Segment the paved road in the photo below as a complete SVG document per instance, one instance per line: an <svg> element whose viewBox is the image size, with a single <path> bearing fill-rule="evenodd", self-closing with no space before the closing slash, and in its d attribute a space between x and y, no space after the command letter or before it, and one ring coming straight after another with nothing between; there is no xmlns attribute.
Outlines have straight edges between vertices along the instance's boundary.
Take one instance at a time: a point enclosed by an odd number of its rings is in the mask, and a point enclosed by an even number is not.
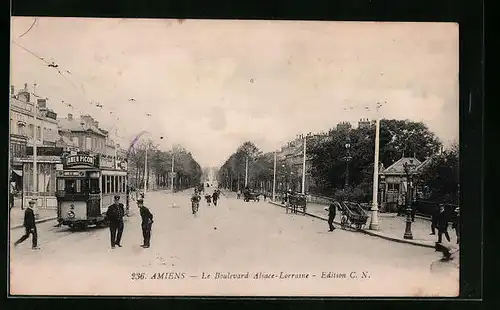
<svg viewBox="0 0 500 310"><path fill-rule="evenodd" d="M32 251L28 241L16 248L11 248L11 294L54 294L145 295L190 295L357 296L457 296L458 280L454 270L431 274L430 264L439 258L439 254L430 249L395 243L353 232L338 230L328 233L325 221L299 215L285 214L284 210L263 202L249 203L224 196L217 207L207 207L203 201L197 218L191 214L188 193L167 194L160 192L148 193L147 204L155 216L151 249L141 249L140 220L136 213L126 221L122 248L110 249L108 229L90 229L79 232L71 232L64 228L54 228L52 223L39 224L41 251ZM250 279L214 279L217 273L249 273ZM337 278L322 278L323 272L337 274ZM308 274L308 278L293 279L291 274ZM145 279L133 280L132 273L144 274ZM15 240L20 232L12 231L11 241ZM150 279L159 273L164 279ZM251 279L261 271L261 279ZM203 274L210 275L210 279L202 279ZM274 275L274 278L265 278L265 274ZM362 278L364 271L369 278Z"/></svg>

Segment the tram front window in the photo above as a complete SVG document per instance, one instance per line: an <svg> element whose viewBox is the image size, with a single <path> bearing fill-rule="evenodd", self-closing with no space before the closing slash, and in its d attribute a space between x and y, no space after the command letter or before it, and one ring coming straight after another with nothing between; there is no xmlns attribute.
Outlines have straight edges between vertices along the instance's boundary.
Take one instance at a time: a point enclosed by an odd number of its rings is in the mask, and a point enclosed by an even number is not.
<svg viewBox="0 0 500 310"><path fill-rule="evenodd" d="M64 182L64 189L65 193L71 194L75 194L77 192L77 188L76 181L80 181L79 180L73 179L65 179ZM60 185L62 185L61 183Z"/></svg>
<svg viewBox="0 0 500 310"><path fill-rule="evenodd" d="M99 183L99 179L95 178L92 178L87 180L88 184L88 187L91 194L96 194L100 193Z"/></svg>

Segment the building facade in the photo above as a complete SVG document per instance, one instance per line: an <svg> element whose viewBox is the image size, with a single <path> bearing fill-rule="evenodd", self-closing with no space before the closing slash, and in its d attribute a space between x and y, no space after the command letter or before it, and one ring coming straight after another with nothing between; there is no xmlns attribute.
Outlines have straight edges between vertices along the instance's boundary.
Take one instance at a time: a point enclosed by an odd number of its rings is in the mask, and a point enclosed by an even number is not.
<svg viewBox="0 0 500 310"><path fill-rule="evenodd" d="M11 175L16 185L18 191L24 193L25 186L32 186L32 178L24 174L24 166L27 161L33 160L32 151L34 142L39 149L50 152L50 149L54 148L58 139L57 120L57 114L47 107L47 100L40 98L29 91L27 84L25 84L23 89L19 90L16 94L14 86L11 86L11 90L9 110L10 114L10 153ZM47 188L46 184L39 184L39 188L43 189ZM43 166L38 172L40 174L47 170ZM36 137L34 137L35 125L36 127ZM31 148L31 155L27 150ZM43 180L41 176L38 181Z"/></svg>

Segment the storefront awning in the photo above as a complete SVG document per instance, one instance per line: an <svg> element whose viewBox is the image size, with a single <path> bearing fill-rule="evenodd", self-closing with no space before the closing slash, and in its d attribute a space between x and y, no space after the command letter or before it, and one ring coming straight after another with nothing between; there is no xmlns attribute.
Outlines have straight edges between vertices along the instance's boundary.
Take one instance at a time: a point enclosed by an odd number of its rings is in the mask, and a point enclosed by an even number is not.
<svg viewBox="0 0 500 310"><path fill-rule="evenodd" d="M12 170L13 173L19 176L22 176L23 174L22 170Z"/></svg>

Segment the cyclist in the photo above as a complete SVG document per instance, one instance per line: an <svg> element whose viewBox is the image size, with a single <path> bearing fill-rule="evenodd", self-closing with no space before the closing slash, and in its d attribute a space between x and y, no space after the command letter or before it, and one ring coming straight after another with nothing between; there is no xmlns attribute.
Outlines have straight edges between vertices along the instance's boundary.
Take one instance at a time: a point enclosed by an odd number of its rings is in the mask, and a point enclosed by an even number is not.
<svg viewBox="0 0 500 310"><path fill-rule="evenodd" d="M193 214L197 214L195 213L197 212L199 207L199 203L201 199L201 197L199 195L197 190L195 190L195 191L191 198L192 206L192 210Z"/></svg>

